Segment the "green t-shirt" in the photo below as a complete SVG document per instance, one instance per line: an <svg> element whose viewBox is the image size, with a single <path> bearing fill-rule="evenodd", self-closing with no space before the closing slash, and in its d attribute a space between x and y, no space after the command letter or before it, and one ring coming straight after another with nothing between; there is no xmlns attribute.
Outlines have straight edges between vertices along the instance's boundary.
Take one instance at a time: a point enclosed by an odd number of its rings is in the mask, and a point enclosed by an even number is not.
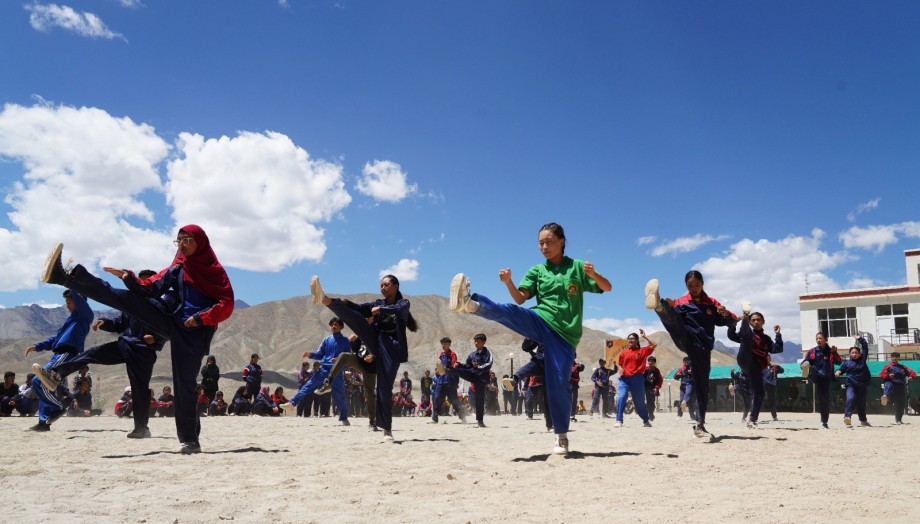
<svg viewBox="0 0 920 524"><path fill-rule="evenodd" d="M525 290L537 299L537 305L532 308L547 324L576 349L582 335L583 299L583 292L603 293L596 282L584 273L584 261L572 259L564 256L559 265L555 266L548 261L530 268L519 284L518 289Z"/></svg>

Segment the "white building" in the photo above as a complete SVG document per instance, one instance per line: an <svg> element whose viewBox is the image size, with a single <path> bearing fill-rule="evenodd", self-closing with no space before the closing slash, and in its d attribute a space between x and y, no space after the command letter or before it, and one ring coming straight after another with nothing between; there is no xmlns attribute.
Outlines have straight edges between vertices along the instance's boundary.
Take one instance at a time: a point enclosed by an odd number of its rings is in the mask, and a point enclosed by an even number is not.
<svg viewBox="0 0 920 524"><path fill-rule="evenodd" d="M869 335L870 355L876 353L878 358L884 359L892 351L899 351L903 358L919 358L913 354L920 353L920 249L904 251L908 284L901 286L847 290L822 293L806 293L799 297L801 328L804 348L813 347L813 335L822 330L829 335L829 344L842 348L850 348L853 344L853 335L859 332Z"/></svg>

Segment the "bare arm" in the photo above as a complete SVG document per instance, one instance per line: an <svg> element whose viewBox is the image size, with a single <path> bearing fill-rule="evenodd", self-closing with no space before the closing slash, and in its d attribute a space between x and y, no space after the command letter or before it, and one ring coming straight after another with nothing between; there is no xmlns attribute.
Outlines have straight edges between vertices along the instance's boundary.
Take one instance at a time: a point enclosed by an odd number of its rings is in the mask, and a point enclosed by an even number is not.
<svg viewBox="0 0 920 524"><path fill-rule="evenodd" d="M501 269L499 275L500 279L506 286L512 299L519 305L524 303L531 297L529 292L526 290L522 290L515 287L512 280L511 269Z"/></svg>
<svg viewBox="0 0 920 524"><path fill-rule="evenodd" d="M584 270L586 275L594 280L600 289L606 292L610 292L612 289L612 284L606 277L596 272L593 263L585 261L584 266Z"/></svg>

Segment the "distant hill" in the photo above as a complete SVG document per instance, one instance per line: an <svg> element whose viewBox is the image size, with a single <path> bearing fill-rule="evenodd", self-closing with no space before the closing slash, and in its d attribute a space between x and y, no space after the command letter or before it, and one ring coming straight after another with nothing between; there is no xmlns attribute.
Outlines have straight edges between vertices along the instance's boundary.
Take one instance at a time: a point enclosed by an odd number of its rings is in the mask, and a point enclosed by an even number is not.
<svg viewBox="0 0 920 524"><path fill-rule="evenodd" d="M801 354L802 345L784 340L783 347L783 352L778 354L774 354L772 358L776 362L787 363L796 362L802 358L802 352ZM731 356L733 361L739 350L739 346L728 346L717 340L715 344L714 349Z"/></svg>
<svg viewBox="0 0 920 524"><path fill-rule="evenodd" d="M241 382L240 372L252 353L259 353L266 373L265 385L282 385L287 390L294 386L293 378L303 362L302 352L315 350L329 332L328 321L333 315L328 309L310 304L306 296L236 308L232 317L220 325L210 348L222 372L221 388L229 396ZM472 315L460 314L448 310L446 298L434 295L408 296L412 304L412 312L421 327L417 333L409 333L409 361L400 371L407 370L414 381L427 369L432 370L440 348L439 339L448 335L453 341L453 348L462 359L473 350L472 337L481 332L488 336L487 346L493 351L494 371L500 376L511 371L512 357L515 370L530 357L519 349L523 338L496 323ZM66 315L64 307L51 309L30 306L0 310L0 325L4 331L0 343L0 367L17 372L17 384L22 382L32 362L46 363L47 354L34 354L26 361L23 350L33 343L55 333ZM109 407L117 400L127 383L124 366L93 366L94 392L97 400ZM585 382L604 353L604 343L609 334L586 327L577 352L577 359L586 365ZM680 365L682 355L665 332L649 335L659 344L656 354L659 366L665 373ZM172 382L168 343L156 364L152 385L158 395L162 386ZM86 347L113 340L111 333L91 332ZM713 355L713 365L725 365L735 362L732 355L717 351ZM361 294L344 297L356 302L366 302L375 299L380 295Z"/></svg>

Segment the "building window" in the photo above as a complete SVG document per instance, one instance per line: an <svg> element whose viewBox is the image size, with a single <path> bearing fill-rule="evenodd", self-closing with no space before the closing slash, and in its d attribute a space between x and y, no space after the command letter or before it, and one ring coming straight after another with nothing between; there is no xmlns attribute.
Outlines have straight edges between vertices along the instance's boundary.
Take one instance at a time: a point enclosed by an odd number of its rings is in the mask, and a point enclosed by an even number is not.
<svg viewBox="0 0 920 524"><path fill-rule="evenodd" d="M908 312L908 304L889 304L876 306L876 316L884 318L892 318L894 327L894 334L906 334L909 330L908 321L909 317Z"/></svg>
<svg viewBox="0 0 920 524"><path fill-rule="evenodd" d="M818 309L819 328L830 337L848 337L856 335L858 331L857 327L856 312L856 307L851 307L847 308L840 308Z"/></svg>

